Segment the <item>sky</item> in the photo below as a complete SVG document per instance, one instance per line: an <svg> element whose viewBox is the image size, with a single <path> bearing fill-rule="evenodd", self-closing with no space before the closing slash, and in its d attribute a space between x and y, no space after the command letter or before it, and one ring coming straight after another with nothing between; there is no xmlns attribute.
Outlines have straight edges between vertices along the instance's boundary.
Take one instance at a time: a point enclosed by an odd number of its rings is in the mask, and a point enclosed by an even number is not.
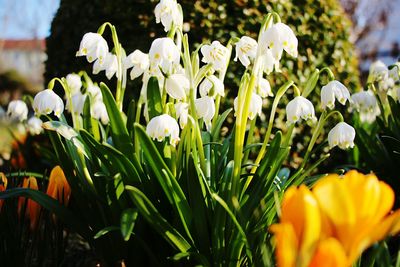
<svg viewBox="0 0 400 267"><path fill-rule="evenodd" d="M47 37L50 33L51 22L60 4L60 0L0 0L0 39L24 39L43 38Z"/></svg>

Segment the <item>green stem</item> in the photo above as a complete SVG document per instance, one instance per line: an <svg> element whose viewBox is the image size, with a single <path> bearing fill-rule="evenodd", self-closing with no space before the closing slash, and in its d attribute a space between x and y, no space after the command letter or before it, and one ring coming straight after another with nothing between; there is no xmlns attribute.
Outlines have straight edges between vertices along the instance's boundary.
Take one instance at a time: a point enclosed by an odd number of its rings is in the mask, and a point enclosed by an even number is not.
<svg viewBox="0 0 400 267"><path fill-rule="evenodd" d="M256 117L250 122L250 126L246 142L246 146L250 145L253 141L255 127L256 125L257 117ZM248 159L251 149L249 149L244 153L243 163L246 163Z"/></svg>
<svg viewBox="0 0 400 267"><path fill-rule="evenodd" d="M319 73L321 73L325 71L325 73L326 71L329 77L330 81L335 80L335 77L332 71L329 67L325 67L321 69Z"/></svg>

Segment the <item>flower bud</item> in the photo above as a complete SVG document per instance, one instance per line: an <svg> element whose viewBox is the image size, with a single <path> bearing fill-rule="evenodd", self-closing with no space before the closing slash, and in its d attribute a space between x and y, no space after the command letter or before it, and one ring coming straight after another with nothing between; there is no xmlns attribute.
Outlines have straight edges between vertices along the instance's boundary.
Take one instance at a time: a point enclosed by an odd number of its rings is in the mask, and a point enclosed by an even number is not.
<svg viewBox="0 0 400 267"><path fill-rule="evenodd" d="M30 134L33 135L38 135L42 133L43 131L42 124L43 124L42 120L36 117L31 117L27 122L27 128Z"/></svg>
<svg viewBox="0 0 400 267"><path fill-rule="evenodd" d="M256 93L262 97L263 98L267 97L271 97L275 95L272 92L270 84L268 80L264 78L260 78L258 81L257 87L255 89Z"/></svg>
<svg viewBox="0 0 400 267"><path fill-rule="evenodd" d="M218 95L224 97L225 95L223 82L214 75L210 75L203 80L199 87L199 90L201 97L208 96L210 96L214 98Z"/></svg>
<svg viewBox="0 0 400 267"><path fill-rule="evenodd" d="M81 77L78 75L73 73L66 75L66 81L71 93L71 95L73 95L79 92L80 92L81 86L82 88L82 84Z"/></svg>
<svg viewBox="0 0 400 267"><path fill-rule="evenodd" d="M179 123L182 130L185 126L186 126L188 118L188 112L189 104L182 102L180 102L175 104L176 115L179 120Z"/></svg>
<svg viewBox="0 0 400 267"><path fill-rule="evenodd" d="M91 116L95 119L99 120L105 125L109 123L109 118L105 105L102 101L96 101L93 105L91 109Z"/></svg>
<svg viewBox="0 0 400 267"><path fill-rule="evenodd" d="M204 96L195 100L195 104L196 110L198 117L203 119L207 129L207 131L211 132L211 122L215 114L215 109L214 100L213 98L208 96Z"/></svg>
<svg viewBox="0 0 400 267"><path fill-rule="evenodd" d="M40 205L36 202L30 199L26 200L26 198L24 197L19 197L18 204L18 212L19 216L21 216L21 212L24 206L25 206L25 216L29 218L30 222L30 226L31 230L37 229L36 228L38 222L40 211ZM37 181L35 177L30 177L28 178L24 178L22 188L28 188L34 190L38 190L38 186ZM26 207L25 205L26 202Z"/></svg>
<svg viewBox="0 0 400 267"><path fill-rule="evenodd" d="M62 204L68 205L66 204L68 204L71 192L71 189L68 183L64 173L60 166L55 166L52 170L50 174L48 187L47 188L46 194L53 198L57 200Z"/></svg>

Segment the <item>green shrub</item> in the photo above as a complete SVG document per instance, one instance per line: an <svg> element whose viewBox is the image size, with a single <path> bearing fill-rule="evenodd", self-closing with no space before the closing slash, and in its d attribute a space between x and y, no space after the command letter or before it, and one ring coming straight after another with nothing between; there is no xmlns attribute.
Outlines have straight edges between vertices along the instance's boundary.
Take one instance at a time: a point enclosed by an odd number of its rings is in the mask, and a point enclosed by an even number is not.
<svg viewBox="0 0 400 267"><path fill-rule="evenodd" d="M359 86L359 75L357 67L357 59L354 52L354 46L349 40L350 23L337 0L298 0L295 4L291 1L272 0L267 2L259 0L241 0L229 1L215 0L205 1L179 0L185 12L184 21L190 24L189 40L196 44L209 40L220 40L224 45L233 36L246 34L254 37L258 31L260 23L266 13L270 11L275 11L282 15L282 19L294 29L299 41L299 59L286 58L282 67L283 73L276 75L269 79L272 84L280 84L289 78L299 85L305 81L298 77L308 77L310 71L318 67L330 66L335 74L337 79L343 82L352 91ZM128 52L138 49L147 52L154 37L163 35L163 27L156 24L153 12L155 5L155 1L134 0L95 0L91 1L69 0L62 0L60 7L52 24L51 36L47 40L46 80L56 77L60 77L74 71L80 71L84 65L89 72L91 68L84 58L73 58L78 49L81 38L87 31L95 31L103 22L108 21L116 26L123 46ZM240 63L231 66L228 75L228 80L241 76L243 69Z"/></svg>

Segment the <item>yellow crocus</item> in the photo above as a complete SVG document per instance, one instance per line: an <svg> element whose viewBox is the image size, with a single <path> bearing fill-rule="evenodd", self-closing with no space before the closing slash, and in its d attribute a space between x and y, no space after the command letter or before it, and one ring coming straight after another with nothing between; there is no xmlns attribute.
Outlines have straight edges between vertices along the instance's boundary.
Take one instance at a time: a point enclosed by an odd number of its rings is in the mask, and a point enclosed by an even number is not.
<svg viewBox="0 0 400 267"><path fill-rule="evenodd" d="M275 235L277 247L276 249L278 266L283 267L307 267L311 260L321 235L321 218L319 206L316 200L308 188L304 184L298 188L294 187L289 188L284 197L282 203L282 210L281 223L272 225L270 229Z"/></svg>
<svg viewBox="0 0 400 267"><path fill-rule="evenodd" d="M396 212L390 215L394 202L394 193L390 186L383 182L378 180L376 176L372 174L364 175L355 171L350 171L343 176L335 175L330 175L318 181L315 185L312 191L320 206L322 211L326 216L332 228L332 236L338 240L342 245L348 258L348 265L351 265L361 254L364 250L374 243L383 239L389 234L395 234L394 228L400 216L400 212Z"/></svg>
<svg viewBox="0 0 400 267"><path fill-rule="evenodd" d="M18 204L18 214L21 215L21 213L22 209L26 202L25 213L25 214L30 220L30 226L31 230L37 229L36 228L38 222L40 211L40 205L34 201L30 199L26 200L26 198L24 197L19 197ZM22 186L22 188L29 188L34 190L38 190L38 186L37 181L35 177L31 177L27 178L24 178Z"/></svg>
<svg viewBox="0 0 400 267"><path fill-rule="evenodd" d="M292 187L284 194L280 222L271 226L270 231L275 234L277 266L282 267L346 267L352 265L366 248L390 235L397 234L400 230L400 210L391 212L394 202L394 192L387 184L378 180L376 176L372 174L364 175L355 171L351 171L342 176L336 175L329 175L319 180L311 191L305 186Z"/></svg>
<svg viewBox="0 0 400 267"><path fill-rule="evenodd" d="M50 174L49 182L46 193L53 198L57 200L61 203L66 205L68 204L71 192L71 189L67 181L64 173L60 166L55 166L52 170Z"/></svg>

